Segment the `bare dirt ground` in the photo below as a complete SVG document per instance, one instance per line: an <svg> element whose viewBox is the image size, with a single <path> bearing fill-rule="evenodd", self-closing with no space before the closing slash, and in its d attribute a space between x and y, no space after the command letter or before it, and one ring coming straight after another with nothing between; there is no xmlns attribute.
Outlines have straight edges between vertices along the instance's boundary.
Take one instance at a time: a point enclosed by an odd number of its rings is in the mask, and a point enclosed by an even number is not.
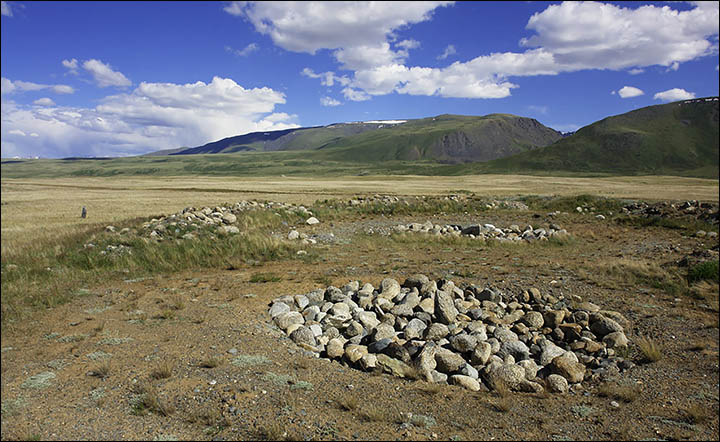
<svg viewBox="0 0 720 442"><path fill-rule="evenodd" d="M623 226L576 213L552 220L544 213L511 210L461 216L403 217L366 216L362 219L298 227L302 233L334 233L337 240L308 247L317 259L295 259L239 268L161 275L146 279L134 278L78 289L83 294L71 302L37 314L30 320L7 328L2 335L2 439L93 440L244 440L248 439L331 440L423 439L459 440L719 440L718 391L719 385L717 283L703 296L671 296L663 288L623 281L622 275L604 275L599 271L620 260L677 268L676 262L693 251L716 249L718 241L664 228ZM325 360L309 357L272 324L266 310L273 298L357 280L378 285L385 276L402 280L417 272L433 278L448 277L459 283L491 284L507 291L535 287L542 291L576 295L608 309L619 311L633 322L628 337L649 336L660 346L661 360L641 364L639 351L633 344L628 358L639 363L613 382L629 393L620 398L601 394L601 386L587 382L584 388L564 395L478 392L364 372ZM563 246L524 245L492 246L361 235L365 227L429 220L438 223L545 224L558 221L577 241Z"/></svg>

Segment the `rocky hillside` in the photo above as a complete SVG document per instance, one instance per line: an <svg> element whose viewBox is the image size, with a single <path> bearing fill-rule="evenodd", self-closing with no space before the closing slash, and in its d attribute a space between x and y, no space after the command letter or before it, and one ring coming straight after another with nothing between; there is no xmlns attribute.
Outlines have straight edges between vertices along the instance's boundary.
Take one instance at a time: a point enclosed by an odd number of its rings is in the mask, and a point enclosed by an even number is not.
<svg viewBox="0 0 720 442"><path fill-rule="evenodd" d="M717 177L719 156L718 97L709 97L647 107L616 116L612 116L582 128L572 135L544 148L501 159L483 166L486 171L554 171L559 170L579 172L677 174Z"/></svg>

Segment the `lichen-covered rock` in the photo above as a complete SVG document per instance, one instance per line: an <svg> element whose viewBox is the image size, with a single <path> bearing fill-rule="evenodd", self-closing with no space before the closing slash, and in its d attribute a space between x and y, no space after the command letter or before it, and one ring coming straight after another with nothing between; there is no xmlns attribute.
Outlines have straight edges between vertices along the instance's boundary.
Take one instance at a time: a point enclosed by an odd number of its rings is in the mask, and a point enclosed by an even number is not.
<svg viewBox="0 0 720 442"><path fill-rule="evenodd" d="M437 363L437 370L443 373L450 374L458 372L461 367L466 363L465 359L460 355L445 348L439 347L435 354L435 359Z"/></svg>
<svg viewBox="0 0 720 442"><path fill-rule="evenodd" d="M618 332L624 332L622 326L615 321L609 318L603 317L591 323L590 330L596 335L601 338L611 333Z"/></svg>
<svg viewBox="0 0 720 442"><path fill-rule="evenodd" d="M291 333L289 337L297 344L307 344L313 346L317 345L315 335L309 327L301 326Z"/></svg>
<svg viewBox="0 0 720 442"><path fill-rule="evenodd" d="M281 329L286 330L293 324L304 324L304 318L300 312L292 311L286 311L288 312L281 313L275 316L274 319L276 323Z"/></svg>
<svg viewBox="0 0 720 442"><path fill-rule="evenodd" d="M454 323L458 312L456 308L451 294L444 291L437 291L435 299L435 313L438 319L441 323L448 324Z"/></svg>
<svg viewBox="0 0 720 442"><path fill-rule="evenodd" d="M615 331L617 332L612 332L608 334L603 337L603 343L609 348L620 348L628 346L629 341L624 333L620 331Z"/></svg>
<svg viewBox="0 0 720 442"><path fill-rule="evenodd" d="M381 368L382 370L395 376L403 378L408 377L415 377L416 373L414 369L403 362L392 358L384 354L377 354L377 366Z"/></svg>
<svg viewBox="0 0 720 442"><path fill-rule="evenodd" d="M550 370L554 373L562 376L570 383L578 383L583 381L585 372L585 366L579 362L572 352L567 352L562 355L555 357L549 365Z"/></svg>
<svg viewBox="0 0 720 442"><path fill-rule="evenodd" d="M449 376L449 383L452 385L456 385L461 386L471 391L480 391L481 385L479 381L468 376L457 374Z"/></svg>
<svg viewBox="0 0 720 442"><path fill-rule="evenodd" d="M569 385L567 379L560 375L556 374L550 374L546 379L546 383L550 392L562 394L567 392L569 389Z"/></svg>

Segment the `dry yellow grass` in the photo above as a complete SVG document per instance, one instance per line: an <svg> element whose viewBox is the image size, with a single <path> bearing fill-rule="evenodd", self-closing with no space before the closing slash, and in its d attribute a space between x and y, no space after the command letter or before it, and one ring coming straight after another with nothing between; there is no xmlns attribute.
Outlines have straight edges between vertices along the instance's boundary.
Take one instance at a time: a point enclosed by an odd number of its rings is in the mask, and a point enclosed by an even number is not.
<svg viewBox="0 0 720 442"><path fill-rule="evenodd" d="M507 196L523 194L552 195L577 195L589 193L600 196L654 200L662 199L718 201L718 180L660 176L584 178L562 177L542 177L515 175L477 175L452 177L390 176L323 178L314 179L285 177L261 178L215 177L165 177L27 179L2 179L2 254L51 238L74 233L90 226L101 226L118 223L133 218L173 213L187 206L209 206L246 199L263 199L304 204L310 204L319 199L347 197L358 194L438 195L463 190L486 196ZM85 220L79 216L84 205L89 212Z"/></svg>

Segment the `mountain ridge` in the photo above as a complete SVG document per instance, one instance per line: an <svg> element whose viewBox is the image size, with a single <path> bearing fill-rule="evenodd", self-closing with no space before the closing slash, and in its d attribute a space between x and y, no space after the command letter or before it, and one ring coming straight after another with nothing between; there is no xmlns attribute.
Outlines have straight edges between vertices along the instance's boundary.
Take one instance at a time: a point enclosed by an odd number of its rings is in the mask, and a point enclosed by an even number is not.
<svg viewBox="0 0 720 442"><path fill-rule="evenodd" d="M610 116L582 128L574 133L540 149L490 161L482 165L477 165L477 171L492 172L496 171L511 172L547 170L561 170L579 172L644 173L659 174L670 172L712 169L713 175L717 176L720 146L718 126L719 114L719 97L705 97L645 107L617 115Z"/></svg>
<svg viewBox="0 0 720 442"><path fill-rule="evenodd" d="M302 127L278 131L256 132L226 138L191 148L168 151L167 155L180 155L230 153L247 151L323 150L323 158L337 160L418 160L423 159L436 160L443 163L463 163L490 160L548 145L562 137L560 133L543 125L534 119L507 114L496 113L483 116L472 116L445 114L420 119L338 123L325 126ZM162 151L152 154L162 155Z"/></svg>

